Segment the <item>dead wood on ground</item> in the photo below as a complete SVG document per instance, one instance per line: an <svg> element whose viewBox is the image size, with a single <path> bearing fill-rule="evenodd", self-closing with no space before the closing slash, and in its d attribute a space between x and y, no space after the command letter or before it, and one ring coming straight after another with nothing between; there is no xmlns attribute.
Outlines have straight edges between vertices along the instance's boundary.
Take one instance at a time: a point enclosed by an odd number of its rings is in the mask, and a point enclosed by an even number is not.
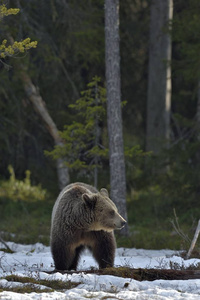
<svg viewBox="0 0 200 300"><path fill-rule="evenodd" d="M163 269L141 269L143 268L136 269L128 267L120 267L116 268L109 268L97 270L96 269L92 270L80 271L62 271L56 270L48 272L48 271L45 273L52 274L58 272L65 274L82 273L86 274L107 275L111 275L126 278L131 278L140 281L152 281L160 279L167 280L181 280L196 279L200 279L200 270L185 270Z"/></svg>

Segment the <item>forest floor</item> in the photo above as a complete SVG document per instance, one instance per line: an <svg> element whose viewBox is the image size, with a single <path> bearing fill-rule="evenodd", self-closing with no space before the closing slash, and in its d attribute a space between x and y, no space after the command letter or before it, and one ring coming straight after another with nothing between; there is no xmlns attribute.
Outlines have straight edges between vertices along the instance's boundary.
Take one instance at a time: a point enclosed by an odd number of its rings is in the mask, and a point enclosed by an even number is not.
<svg viewBox="0 0 200 300"><path fill-rule="evenodd" d="M142 300L151 299L155 300L184 299L190 300L200 299L200 279L188 279L184 280L181 276L169 278L169 274L182 274L187 271L192 272L199 269L200 259L196 258L185 260L181 257L180 252L172 250L148 250L131 248L118 248L116 252L115 267L102 273L97 271L97 265L90 253L85 252L80 261L78 272L64 273L51 273L54 269L51 255L50 248L40 243L28 245L17 244L13 242L8 242L8 245L13 252L11 253L4 251L5 246L0 243L0 299L12 300L49 299L102 299L117 299L121 300L124 299L131 300L135 299ZM155 270L157 277L152 278L153 270ZM132 276L133 272L137 272L137 277ZM141 271L145 276L141 277ZM162 277L164 273L167 277Z"/></svg>

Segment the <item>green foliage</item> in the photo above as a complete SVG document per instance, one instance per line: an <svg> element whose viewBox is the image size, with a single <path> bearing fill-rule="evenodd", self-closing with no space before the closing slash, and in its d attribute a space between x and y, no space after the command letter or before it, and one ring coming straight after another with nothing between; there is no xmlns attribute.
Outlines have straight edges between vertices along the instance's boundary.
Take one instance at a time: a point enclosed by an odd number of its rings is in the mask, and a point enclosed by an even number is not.
<svg viewBox="0 0 200 300"><path fill-rule="evenodd" d="M14 201L28 201L32 202L39 201L43 201L47 197L47 193L46 190L42 189L40 185L36 186L32 186L31 184L30 175L31 175L30 171L26 170L26 175L24 180L18 180L15 178L15 174L12 166L9 166L10 178L8 181L5 181L1 182L0 189L0 198L6 198L11 199Z"/></svg>
<svg viewBox="0 0 200 300"><path fill-rule="evenodd" d="M4 4L2 5L0 5L0 21L4 16L15 15L20 11L18 8L13 8L7 9L6 5Z"/></svg>
<svg viewBox="0 0 200 300"><path fill-rule="evenodd" d="M3 59L10 56L16 56L20 53L23 53L28 50L32 48L36 48L37 46L37 41L33 41L31 42L30 38L27 38L19 42L15 41L11 44L13 45L7 45L7 41L5 38L0 45L0 58L4 58ZM12 8L8 9L7 8L4 3L3 5L0 5L0 20L2 20L4 16L14 15L18 14L18 13L20 10L16 8Z"/></svg>
<svg viewBox="0 0 200 300"><path fill-rule="evenodd" d="M95 76L92 81L86 86L89 88L81 93L81 98L74 103L68 106L75 111L77 121L75 121L70 125L66 125L60 135L64 142L64 146L56 146L52 152L45 152L46 154L51 156L55 159L61 157L65 157L69 168L78 172L82 170L91 171L96 167L100 168L102 159L108 158L108 149L101 143L103 136L103 123L105 120L105 116L106 112L105 105L106 100L105 95L105 88L100 85L101 79Z"/></svg>
<svg viewBox="0 0 200 300"><path fill-rule="evenodd" d="M148 156L150 156L153 154L150 152L145 152L141 149L140 145L136 145L132 147L125 147L124 154L125 152L125 157L134 158L134 159L141 158L141 157L144 158Z"/></svg>
<svg viewBox="0 0 200 300"><path fill-rule="evenodd" d="M7 46L7 40L3 40L2 44L0 46L0 56L1 58L5 58L8 56L16 56L20 53L23 53L28 50L32 48L36 48L37 44L37 41L33 41L31 42L30 38L27 38L20 42L15 41L12 45Z"/></svg>
<svg viewBox="0 0 200 300"><path fill-rule="evenodd" d="M75 121L70 125L65 125L63 131L59 133L64 143L64 147L59 145L55 147L53 151L45 151L45 153L55 159L62 157L66 159L66 163L69 169L74 171L78 174L82 175L87 173L87 175L92 174L92 171L96 168L101 168L104 161L108 161L107 134L105 127L106 105L106 92L105 88L101 86L101 80L97 76L86 86L89 88L81 93L81 98L76 101L75 104L71 104L67 106L75 112L75 118L79 122ZM150 155L150 154L143 151L139 145L131 146L125 146L125 155L128 160L135 160ZM122 101L122 106L126 106L126 101Z"/></svg>

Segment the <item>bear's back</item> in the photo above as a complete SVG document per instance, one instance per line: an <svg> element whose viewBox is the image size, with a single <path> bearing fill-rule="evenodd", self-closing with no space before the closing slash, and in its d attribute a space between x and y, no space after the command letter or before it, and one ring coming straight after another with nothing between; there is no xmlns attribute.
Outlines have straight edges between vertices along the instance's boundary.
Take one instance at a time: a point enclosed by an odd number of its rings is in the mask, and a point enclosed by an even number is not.
<svg viewBox="0 0 200 300"><path fill-rule="evenodd" d="M78 182L70 184L63 189L64 190L66 191L72 188L79 188L84 193L88 192L88 190L93 193L97 193L98 191L95 187L91 186L91 185L80 182Z"/></svg>
<svg viewBox="0 0 200 300"><path fill-rule="evenodd" d="M60 193L54 205L52 213L52 220L51 218L52 225L57 211L61 210L65 208L69 209L69 211L74 207L80 203L81 200L82 202L82 196L84 193L88 193L88 194L92 193L96 193L98 192L97 189L88 184L82 183L76 182L78 183L73 183L66 186Z"/></svg>

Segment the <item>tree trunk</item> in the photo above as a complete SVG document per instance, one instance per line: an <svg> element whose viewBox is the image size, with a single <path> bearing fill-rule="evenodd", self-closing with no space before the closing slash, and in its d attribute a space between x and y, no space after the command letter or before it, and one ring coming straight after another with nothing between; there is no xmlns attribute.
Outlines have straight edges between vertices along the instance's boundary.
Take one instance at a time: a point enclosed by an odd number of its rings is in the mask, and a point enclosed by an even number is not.
<svg viewBox="0 0 200 300"><path fill-rule="evenodd" d="M147 122L146 145L146 151L152 151L157 155L163 146L168 148L170 135L170 121L171 99L171 68L170 64L171 56L171 39L169 34L167 31L169 21L172 19L173 11L173 0L152 0L151 9L150 32L149 58L148 77L148 88L147 111Z"/></svg>
<svg viewBox="0 0 200 300"><path fill-rule="evenodd" d="M62 139L59 135L58 130L54 122L49 114L44 101L43 100L38 90L34 85L31 80L31 79L26 71L21 66L20 74L24 87L27 96L32 103L36 111L40 116L45 124L56 145L63 145ZM70 182L68 169L64 163L64 159L59 158L61 159L57 159L57 169L59 188L61 189L66 186Z"/></svg>
<svg viewBox="0 0 200 300"><path fill-rule="evenodd" d="M198 223L193 239L191 243L191 245L186 256L186 259L189 259L194 248L196 244L200 231L200 221L199 219Z"/></svg>
<svg viewBox="0 0 200 300"><path fill-rule="evenodd" d="M106 77L107 99L107 120L108 124L109 146L110 181L111 193L111 198L115 203L118 208L121 215L127 220L126 197L126 187L125 168L124 153L123 142L122 125L121 102L121 90L120 67L119 33L119 0L105 0L105 50L106 54L105 58L106 62ZM128 235L128 226L121 231L123 235Z"/></svg>
<svg viewBox="0 0 200 300"><path fill-rule="evenodd" d="M200 130L200 79L198 82L197 98L197 111L196 116L197 132L198 132L197 137L198 141L200 141L200 132L199 134Z"/></svg>

